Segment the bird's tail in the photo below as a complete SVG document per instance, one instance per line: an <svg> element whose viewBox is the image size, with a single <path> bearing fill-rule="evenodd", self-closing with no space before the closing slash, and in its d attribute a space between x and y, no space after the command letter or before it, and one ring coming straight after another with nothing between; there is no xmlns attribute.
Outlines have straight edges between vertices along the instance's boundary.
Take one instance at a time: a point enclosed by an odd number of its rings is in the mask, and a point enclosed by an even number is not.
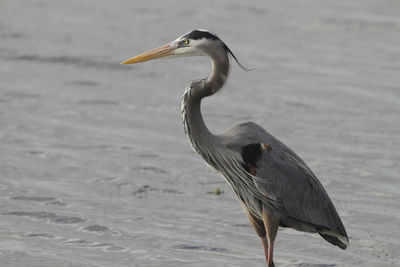
<svg viewBox="0 0 400 267"><path fill-rule="evenodd" d="M348 238L346 234L346 236L344 236L336 232L329 230L324 230L326 231L322 231L318 232L322 238L323 238L330 243L339 247L342 249L346 249L349 244Z"/></svg>

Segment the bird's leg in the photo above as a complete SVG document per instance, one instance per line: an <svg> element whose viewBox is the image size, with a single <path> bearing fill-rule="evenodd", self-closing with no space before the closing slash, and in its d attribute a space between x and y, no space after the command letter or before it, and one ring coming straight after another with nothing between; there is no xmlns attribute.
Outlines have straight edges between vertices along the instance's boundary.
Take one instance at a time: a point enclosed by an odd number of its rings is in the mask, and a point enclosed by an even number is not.
<svg viewBox="0 0 400 267"><path fill-rule="evenodd" d="M262 237L261 240L263 245L265 257L266 257L266 261L268 264L268 242L266 238L267 237Z"/></svg>
<svg viewBox="0 0 400 267"><path fill-rule="evenodd" d="M267 260L267 266L270 267L274 267L273 256L273 252L274 240L275 240L279 224L279 219L274 216L273 212L269 213L268 214L264 208L263 207L262 214L263 220L266 232L267 239L268 243L267 248L267 255L268 253Z"/></svg>
<svg viewBox="0 0 400 267"><path fill-rule="evenodd" d="M267 264L268 267L275 267L273 260L273 243L274 243L273 241L269 241L268 249Z"/></svg>
<svg viewBox="0 0 400 267"><path fill-rule="evenodd" d="M251 213L246 207L245 210L250 221L257 234L261 239L264 250L265 255L267 262L268 260L268 245L266 237L266 232L264 224L264 222L255 216L251 214Z"/></svg>

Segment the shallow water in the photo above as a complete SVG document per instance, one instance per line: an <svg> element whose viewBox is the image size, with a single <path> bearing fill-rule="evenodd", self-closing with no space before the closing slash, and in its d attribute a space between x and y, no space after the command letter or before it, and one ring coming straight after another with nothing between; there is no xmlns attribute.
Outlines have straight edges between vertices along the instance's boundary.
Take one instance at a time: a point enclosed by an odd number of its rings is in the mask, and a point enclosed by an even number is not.
<svg viewBox="0 0 400 267"><path fill-rule="evenodd" d="M194 28L206 28L218 33L245 66L257 68L251 72L243 72L234 63L227 87L216 96L203 102L205 121L214 132L221 132L239 121L254 120L295 150L312 168L326 188L344 223L350 238L350 246L344 251L332 246L318 236L285 229L278 231L274 260L278 266L398 266L400 262L400 47L400 4L396 1L246 1L202 1L194 2L170 1L36 1L2 0L0 9L0 266L265 266L262 246L230 189L221 177L207 168L199 157L193 153L183 133L180 116L180 96L189 80L206 76L209 70L207 59L191 58L153 62L135 66L122 66L117 63L146 50L161 45ZM209 194L217 188L223 191L222 195Z"/></svg>

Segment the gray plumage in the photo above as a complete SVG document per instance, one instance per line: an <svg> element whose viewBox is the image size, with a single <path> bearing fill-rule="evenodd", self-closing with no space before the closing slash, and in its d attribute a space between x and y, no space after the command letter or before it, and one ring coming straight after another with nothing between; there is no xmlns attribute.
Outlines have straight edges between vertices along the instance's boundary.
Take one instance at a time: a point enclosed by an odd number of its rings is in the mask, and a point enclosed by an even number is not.
<svg viewBox="0 0 400 267"><path fill-rule="evenodd" d="M256 123L248 122L237 125L221 135L214 135L208 130L201 114L201 103L202 99L215 93L222 87L229 75L229 55L243 68L231 51L216 35L204 30L196 30L178 38L166 46L156 49L123 62L128 64L140 62L161 57L182 56L207 56L211 59L212 71L207 79L192 81L186 89L182 99L181 110L185 132L194 150L203 157L208 164L223 175L245 208L250 220L263 243L268 266L274 266L272 258L273 244L278 226L288 227L307 232L316 232L329 242L343 249L348 246L348 238L345 229L335 208L324 188L304 161L289 148L271 135Z"/></svg>
<svg viewBox="0 0 400 267"><path fill-rule="evenodd" d="M258 125L252 122L248 122L236 126L219 137L227 148L238 151L241 147L255 143L266 143L271 146L271 150L263 152L261 157L258 162L257 175L251 177L255 187L263 197L252 199L256 201L260 200L269 207L279 211L282 226L290 227L301 231L312 232L318 232L325 235L327 233L342 235L346 240L334 242L333 244L343 248L347 247L347 234L334 206L322 185L310 169L297 154Z"/></svg>

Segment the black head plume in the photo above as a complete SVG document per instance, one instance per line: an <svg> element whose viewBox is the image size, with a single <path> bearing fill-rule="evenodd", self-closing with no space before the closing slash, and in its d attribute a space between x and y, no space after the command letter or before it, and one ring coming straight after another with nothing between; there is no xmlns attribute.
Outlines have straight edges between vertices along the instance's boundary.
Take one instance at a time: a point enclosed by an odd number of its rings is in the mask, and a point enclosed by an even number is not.
<svg viewBox="0 0 400 267"><path fill-rule="evenodd" d="M214 40L219 40L223 45L228 55L232 57L236 62L239 66L241 68L246 71L250 71L254 70L254 68L250 69L245 67L241 64L233 53L225 43L215 34L207 30L194 30L184 35L185 38L193 40L205 39Z"/></svg>
<svg viewBox="0 0 400 267"><path fill-rule="evenodd" d="M254 68L249 69L245 67L241 64L233 53L225 43L224 46L225 44L225 48L230 56L234 59L239 66L241 68L246 71L252 71L256 69Z"/></svg>

